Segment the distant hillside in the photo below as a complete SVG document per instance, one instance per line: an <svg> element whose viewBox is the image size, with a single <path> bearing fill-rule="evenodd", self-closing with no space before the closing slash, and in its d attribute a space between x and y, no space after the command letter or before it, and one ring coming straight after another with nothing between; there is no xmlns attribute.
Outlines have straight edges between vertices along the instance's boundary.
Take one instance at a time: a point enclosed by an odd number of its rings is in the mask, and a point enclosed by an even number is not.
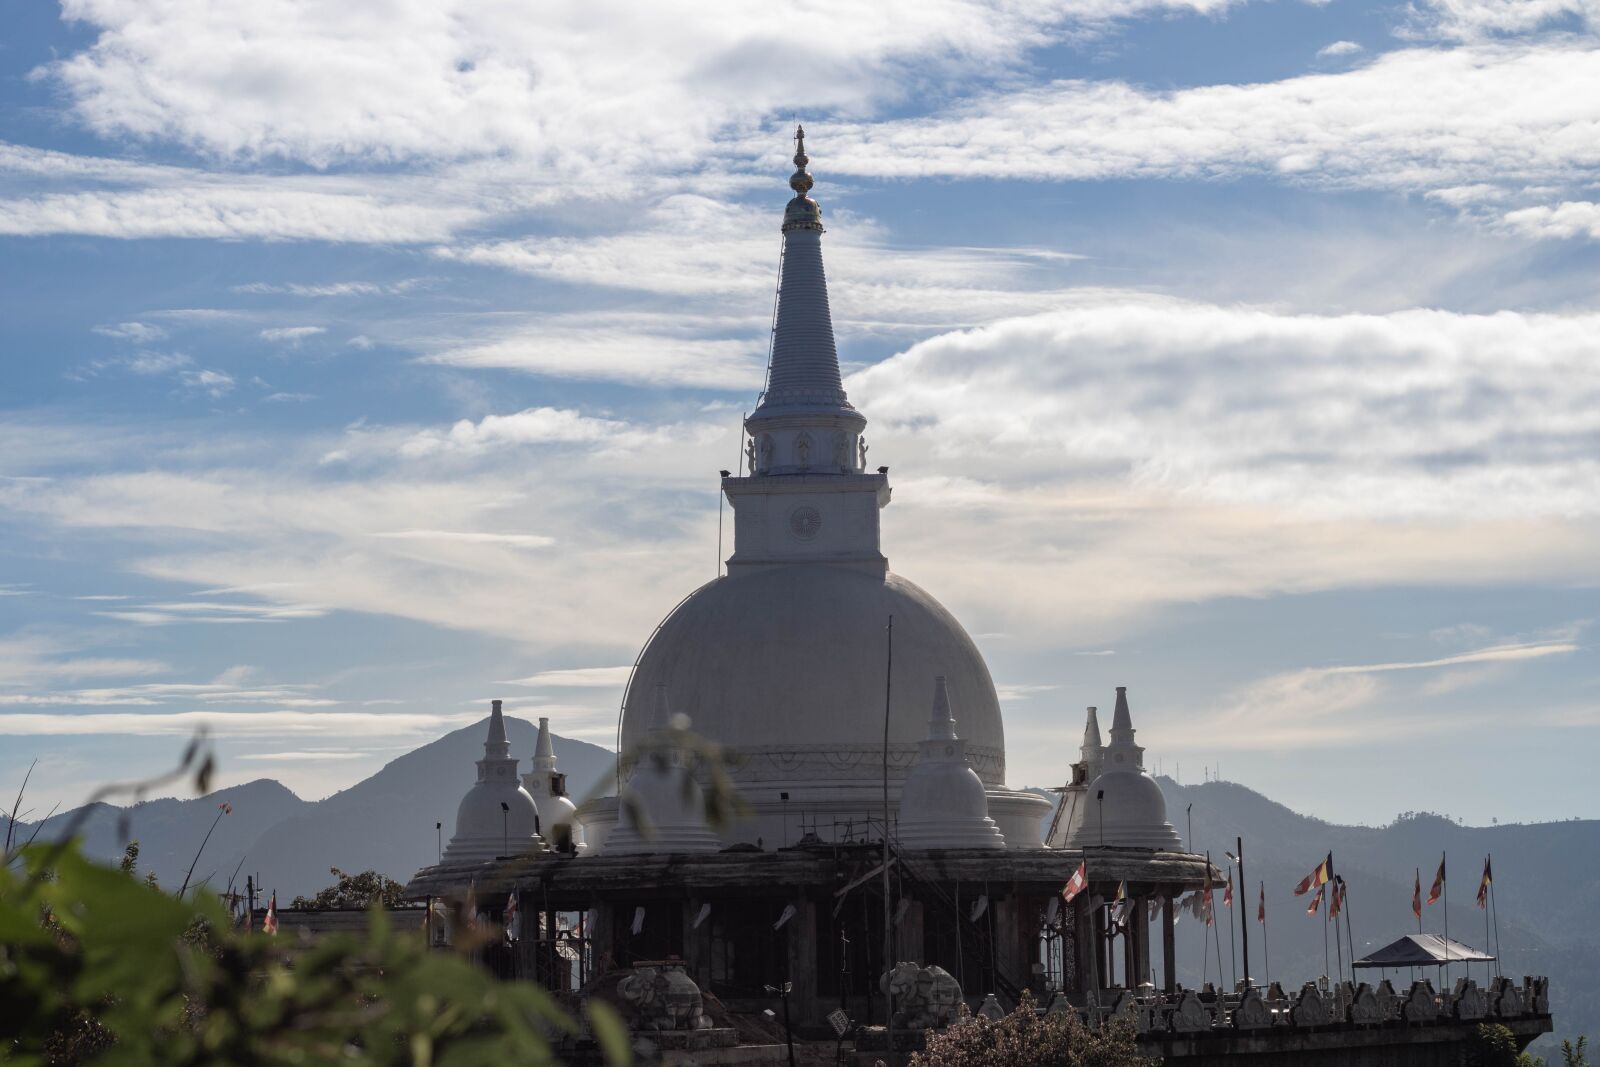
<svg viewBox="0 0 1600 1067"><path fill-rule="evenodd" d="M396 759L360 783L318 802L303 801L276 781L260 780L191 800L158 799L125 809L109 804L95 805L84 830L86 853L111 862L123 853L123 840L118 831L119 817L126 811L130 837L141 842L140 871L153 871L164 886L177 887L222 802L232 804L195 871L196 883L211 875L211 886L220 889L241 859L240 885L246 873L258 873L267 892L276 889L281 903L331 883L330 866L352 871L374 869L402 881L436 858L435 822L442 822L445 842L450 839L458 803L475 778L474 762L482 756L487 719L453 732ZM603 748L557 736L554 740L560 769L569 775L569 789L579 799L614 768L614 756ZM508 716L506 722L513 753L521 756L524 773L538 733L535 724ZM50 818L40 836L46 840L68 823L73 811ZM19 829L24 841L34 829L26 824Z"/></svg>
<svg viewBox="0 0 1600 1067"><path fill-rule="evenodd" d="M216 791L203 798L186 800L162 798L127 807L103 803L59 814L45 821L38 838L46 841L60 834L81 811L87 816L80 832L87 855L109 861L121 858L127 838L140 842L139 870L155 872L163 885L177 889L223 802L231 805L233 811L222 819L196 866L192 882L222 890L252 841L271 827L314 807L274 780L264 779ZM19 839L27 840L38 824L18 824ZM246 871L239 872L241 886Z"/></svg>
<svg viewBox="0 0 1600 1067"><path fill-rule="evenodd" d="M365 780L266 830L250 848L250 866L259 871L267 888L277 888L281 900L296 893L308 893L329 883L329 866L350 870L376 869L404 883L418 868L436 862L435 822L442 822L445 843L451 838L458 803L475 778L474 762L482 758L487 719L456 731L396 759ZM568 775L569 790L579 800L614 769L614 754L588 743L556 737L554 741L559 768ZM513 754L522 759L521 772L527 773L537 734L536 725L509 716L505 717Z"/></svg>

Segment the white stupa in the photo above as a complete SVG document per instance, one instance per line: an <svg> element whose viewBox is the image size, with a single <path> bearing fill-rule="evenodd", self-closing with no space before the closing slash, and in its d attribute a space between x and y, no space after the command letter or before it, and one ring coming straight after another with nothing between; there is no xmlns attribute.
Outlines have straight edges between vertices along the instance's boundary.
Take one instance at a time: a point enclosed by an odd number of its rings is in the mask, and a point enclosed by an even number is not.
<svg viewBox="0 0 1600 1067"><path fill-rule="evenodd" d="M638 658L625 698L620 746L626 754L651 730L652 701L664 685L674 706L691 712L695 731L739 758L729 772L752 814L726 829L723 842L781 846L794 813L802 813L823 837L881 807L883 769L887 620L893 616L893 683L889 700L889 791L896 801L926 732L926 679L945 674L951 699L960 708L968 762L986 789L989 813L1011 845L1038 848L1047 802L1035 794L1006 788L1004 728L996 691L984 658L961 624L933 596L890 569L880 541L880 512L891 500L888 468L869 464L864 417L846 397L835 343L822 252L823 227L801 131L797 131L797 152L782 224L781 281L766 388L746 421L746 469L721 481L733 514L733 549L723 575L691 594L661 623ZM585 803L582 814L591 844L619 819L615 798Z"/></svg>
<svg viewBox="0 0 1600 1067"><path fill-rule="evenodd" d="M934 699L927 740L922 742L919 759L906 778L902 791L897 837L901 847L917 849L974 848L1005 848L1005 838L988 814L988 802L984 785L967 761L964 741L958 736L944 676L935 679Z"/></svg>
<svg viewBox="0 0 1600 1067"><path fill-rule="evenodd" d="M1143 749L1136 744L1125 688L1119 685L1109 743L1102 752L1102 772L1089 784L1081 818L1066 839L1067 848L1120 847L1180 852L1183 842L1166 818L1166 802L1159 785L1143 769Z"/></svg>
<svg viewBox="0 0 1600 1067"><path fill-rule="evenodd" d="M477 781L459 803L454 832L442 858L445 863L481 862L541 848L543 844L539 831L539 809L534 799L520 784L516 759L511 756L500 700L493 700L484 757L477 762Z"/></svg>
<svg viewBox="0 0 1600 1067"><path fill-rule="evenodd" d="M1071 765L1071 779L1068 785L1056 791L1061 795L1060 807L1054 819L1045 843L1050 847L1063 848L1083 820L1089 786L1102 772L1104 753L1096 706L1089 706L1086 710L1085 730L1080 747L1080 759Z"/></svg>
<svg viewBox="0 0 1600 1067"><path fill-rule="evenodd" d="M582 824L577 817L576 806L566 793L566 776L557 770L548 717L540 717L535 753L532 759L532 771L523 778L524 788L535 801L540 814L542 836L555 848L562 848L569 837L573 846L580 853L586 850Z"/></svg>
<svg viewBox="0 0 1600 1067"><path fill-rule="evenodd" d="M720 839L705 825L703 793L690 772L684 752L674 745L666 685L657 687L652 728L644 740L644 751L625 787L617 824L606 836L600 850L608 855L623 854L716 852L722 847Z"/></svg>

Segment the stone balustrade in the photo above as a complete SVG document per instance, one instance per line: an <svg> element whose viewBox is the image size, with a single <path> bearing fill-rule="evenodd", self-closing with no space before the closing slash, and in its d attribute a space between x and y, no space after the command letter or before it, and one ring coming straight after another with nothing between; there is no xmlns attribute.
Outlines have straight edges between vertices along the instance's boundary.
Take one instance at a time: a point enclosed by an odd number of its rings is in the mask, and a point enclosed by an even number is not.
<svg viewBox="0 0 1600 1067"><path fill-rule="evenodd" d="M1073 1005L1064 994L1057 994L1043 1011L1053 1014L1071 1011L1091 1027L1112 1019L1129 1020L1140 1034L1166 1033L1195 1035L1219 1031L1246 1033L1282 1028L1309 1030L1334 1027L1367 1028L1519 1019L1549 1015L1549 985L1546 977L1525 976L1519 984L1506 977L1495 977L1485 989L1472 978L1461 977L1449 991L1436 992L1430 981L1418 980L1399 992L1386 978L1376 984L1344 982L1327 985L1307 981L1298 991L1285 992L1278 982L1263 990L1253 986L1234 992L1218 992L1209 984L1202 990L1182 989L1171 995L1154 991L1112 990L1084 1005Z"/></svg>

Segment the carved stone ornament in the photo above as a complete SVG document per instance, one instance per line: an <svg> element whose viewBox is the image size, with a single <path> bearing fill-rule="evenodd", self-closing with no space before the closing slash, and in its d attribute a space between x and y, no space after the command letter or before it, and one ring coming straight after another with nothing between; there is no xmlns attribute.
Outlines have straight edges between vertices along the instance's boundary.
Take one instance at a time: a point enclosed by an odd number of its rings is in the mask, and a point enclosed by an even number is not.
<svg viewBox="0 0 1600 1067"><path fill-rule="evenodd" d="M963 1001L962 991L953 976L939 966L922 966L913 962L901 962L880 978L880 990L893 993L897 1008L897 1024L913 1031L945 1027L957 1022Z"/></svg>
<svg viewBox="0 0 1600 1067"><path fill-rule="evenodd" d="M815 538L820 531L823 523L821 514L817 508L811 505L801 505L791 512L789 518L790 531L798 540L809 541Z"/></svg>
<svg viewBox="0 0 1600 1067"><path fill-rule="evenodd" d="M774 449L774 443L772 437L768 434L761 434L759 441L759 469L764 472L771 469Z"/></svg>
<svg viewBox="0 0 1600 1067"><path fill-rule="evenodd" d="M850 453L848 437L841 431L836 431L833 437L833 462L835 467L842 471L848 470L850 461Z"/></svg>
<svg viewBox="0 0 1600 1067"><path fill-rule="evenodd" d="M1488 1013L1488 1003L1481 988L1471 978L1461 978L1457 983L1454 993L1453 1015L1461 1020L1483 1019Z"/></svg>
<svg viewBox="0 0 1600 1067"><path fill-rule="evenodd" d="M1328 1005L1322 993L1314 983L1307 982L1303 987L1291 1011L1291 1020L1296 1027L1312 1027L1326 1025L1332 1020Z"/></svg>
<svg viewBox="0 0 1600 1067"><path fill-rule="evenodd" d="M1174 1031L1182 1033L1191 1033L1209 1031L1212 1026L1212 1016L1195 991L1186 989L1170 1018L1170 1025Z"/></svg>
<svg viewBox="0 0 1600 1067"><path fill-rule="evenodd" d="M638 966L619 981L617 988L619 994L633 1011L636 1030L665 1031L707 1029L713 1025L711 1019L704 1014L702 994L698 987L685 972L681 963L657 963Z"/></svg>
<svg viewBox="0 0 1600 1067"><path fill-rule="evenodd" d="M1232 1013L1232 1024L1236 1029L1245 1030L1263 1029L1272 1025L1272 1015L1256 988L1248 988Z"/></svg>
<svg viewBox="0 0 1600 1067"><path fill-rule="evenodd" d="M1356 989L1351 1006L1351 1021L1357 1025L1375 1025L1383 1022L1386 1014L1382 1003L1377 995L1367 983L1362 983Z"/></svg>
<svg viewBox="0 0 1600 1067"><path fill-rule="evenodd" d="M1432 988L1424 981L1413 982L1402 1006L1402 1015L1407 1022L1432 1022L1438 1017L1438 1008Z"/></svg>
<svg viewBox="0 0 1600 1067"><path fill-rule="evenodd" d="M1520 1016L1524 1010L1524 1001L1520 989L1508 979L1503 976L1496 978L1491 988L1491 1000L1498 1015L1507 1018Z"/></svg>
<svg viewBox="0 0 1600 1067"><path fill-rule="evenodd" d="M812 443L809 433L801 432L795 439L795 448L798 465L802 467L809 466Z"/></svg>

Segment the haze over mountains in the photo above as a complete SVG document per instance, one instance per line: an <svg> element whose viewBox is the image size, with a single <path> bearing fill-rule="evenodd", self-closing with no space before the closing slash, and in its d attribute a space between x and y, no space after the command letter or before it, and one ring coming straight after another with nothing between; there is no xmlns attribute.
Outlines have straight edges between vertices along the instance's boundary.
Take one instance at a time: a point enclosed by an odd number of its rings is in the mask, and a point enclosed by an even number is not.
<svg viewBox="0 0 1600 1067"><path fill-rule="evenodd" d="M209 877L211 887L221 889L242 858L239 882L249 873L259 874L266 892L276 890L283 905L298 894L308 895L331 883L330 866L353 872L374 869L402 881L437 858L435 823L441 823L444 842L450 839L458 803L475 778L474 762L482 757L487 719L457 730L388 763L375 774L318 802L303 801L274 780L264 779L218 791L198 800L153 800L128 809L130 837L141 842L140 870L154 872L164 886L178 887L221 803L232 804L232 814L223 818L195 870L196 883ZM569 791L580 801L615 766L613 753L588 743L558 737L554 740L561 770L568 774ZM117 827L123 808L98 804L82 833L89 855L108 860L121 855L124 846ZM506 723L513 752L526 761L534 750L537 726L507 715ZM51 818L40 837L45 838L65 826L75 813L66 811ZM23 827L24 840L33 827Z"/></svg>
<svg viewBox="0 0 1600 1067"><path fill-rule="evenodd" d="M1590 916L1600 893L1600 821L1468 827L1433 814L1406 814L1384 828L1337 825L1301 815L1237 783L1217 782L1186 786L1161 776L1171 822L1192 845L1226 868L1225 854L1243 837L1247 879L1236 895L1233 929L1249 921L1252 975L1296 983L1323 973L1324 922L1304 914L1308 898L1294 896L1291 889L1331 849L1336 871L1347 880L1355 951L1359 957L1418 927L1411 911L1412 883L1419 867L1426 892L1441 855L1448 852L1449 935L1472 946L1486 946L1484 915L1473 902L1485 854L1493 853L1500 921L1499 940L1505 974L1549 974L1558 1035L1600 1034L1600 929ZM436 858L435 822L448 842L458 801L471 783L486 727L481 720L400 757L358 784L314 803L302 800L273 780L259 780L191 800L160 799L126 809L131 837L141 842L140 865L170 887L178 886L221 802L232 804L196 868L195 879L220 889L242 859L240 874L258 873L266 890L277 890L281 904L330 884L329 868L379 871L402 881ZM1201 923L1184 916L1177 930L1179 980L1190 985L1217 978L1216 942L1220 940L1226 969L1229 920L1218 896L1219 927L1204 950ZM615 766L612 752L584 742L556 737L556 752L576 799L593 790ZM85 848L92 855L110 861L123 852L118 821L125 809L99 804L84 825ZM525 759L534 749L536 726L508 716L512 752ZM1423 908L1426 931L1444 932L1444 902ZM1255 918L1258 886L1266 886L1268 925L1265 939ZM40 836L59 832L73 812L51 818Z"/></svg>

